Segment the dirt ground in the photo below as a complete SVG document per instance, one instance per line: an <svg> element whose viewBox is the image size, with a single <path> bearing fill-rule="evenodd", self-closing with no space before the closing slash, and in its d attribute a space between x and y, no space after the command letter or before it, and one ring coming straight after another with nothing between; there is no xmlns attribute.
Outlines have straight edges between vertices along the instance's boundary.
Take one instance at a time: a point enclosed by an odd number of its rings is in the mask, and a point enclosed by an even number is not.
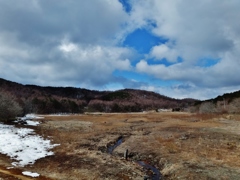
<svg viewBox="0 0 240 180"><path fill-rule="evenodd" d="M165 112L155 113L150 113L103 114L99 113L81 115L61 116L45 116L40 126L34 127L36 132L46 138L51 139L53 143L62 144L53 149L55 155L38 160L34 165L30 165L19 169L7 169L11 164L11 160L4 155L0 155L0 180L14 180L19 179L26 180L30 179L49 180L53 179L62 180L79 180L102 179L125 180L132 179L141 180L151 178L153 173L150 169L148 171L138 164L139 161L143 161L159 170L162 175L162 179L178 179L182 180L189 179L208 180L212 179L225 180L236 180L240 179L240 115L231 115L227 114L219 115L205 115L175 112ZM39 173L41 176L37 178L32 178L21 175L21 172L26 170ZM122 142L110 155L107 151L109 147L121 138ZM124 152L128 149L129 155L128 160L124 159Z"/></svg>

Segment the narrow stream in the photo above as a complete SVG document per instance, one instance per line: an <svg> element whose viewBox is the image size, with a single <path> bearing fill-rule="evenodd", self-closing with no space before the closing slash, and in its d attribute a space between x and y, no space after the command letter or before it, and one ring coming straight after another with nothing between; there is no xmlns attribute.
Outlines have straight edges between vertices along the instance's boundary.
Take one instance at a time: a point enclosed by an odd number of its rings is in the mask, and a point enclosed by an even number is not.
<svg viewBox="0 0 240 180"><path fill-rule="evenodd" d="M159 170L153 166L150 165L143 161L138 161L136 162L146 170L149 171L147 170L151 170L153 173L150 175L149 176L150 179L153 180L161 180L162 178L162 176Z"/></svg>
<svg viewBox="0 0 240 180"><path fill-rule="evenodd" d="M148 175L147 179L150 180L160 180L162 179L162 175L158 169L153 166L152 166L147 163L143 161L136 161L137 164L141 166L148 172L149 172L149 170L153 173L149 174ZM107 149L107 153L112 154L115 148L119 146L123 141L123 137L121 136L120 136L113 145L108 146Z"/></svg>
<svg viewBox="0 0 240 180"><path fill-rule="evenodd" d="M115 143L116 144L110 145L112 146L107 147L107 153L112 154L115 148L119 146L123 141L123 137L121 136L120 136Z"/></svg>

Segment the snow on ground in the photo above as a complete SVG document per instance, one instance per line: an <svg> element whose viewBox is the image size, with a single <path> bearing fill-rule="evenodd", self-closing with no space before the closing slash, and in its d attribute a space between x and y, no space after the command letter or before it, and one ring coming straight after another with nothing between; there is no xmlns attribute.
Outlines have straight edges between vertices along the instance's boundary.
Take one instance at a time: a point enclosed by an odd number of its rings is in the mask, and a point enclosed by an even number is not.
<svg viewBox="0 0 240 180"><path fill-rule="evenodd" d="M40 124L39 122L30 120L26 120L27 125L34 126L36 126Z"/></svg>
<svg viewBox="0 0 240 180"><path fill-rule="evenodd" d="M38 177L41 176L37 173L29 172L30 171L25 171L21 173L24 174L22 175L33 177Z"/></svg>
<svg viewBox="0 0 240 180"><path fill-rule="evenodd" d="M50 140L44 139L40 136L36 134L35 134L34 130L27 128L16 128L15 126L9 125L0 124L0 153L5 154L15 161L11 164L14 166L18 166L22 167L27 165L30 164L34 164L34 162L38 159L48 156L55 154L49 150L58 145L56 144L51 144Z"/></svg>
<svg viewBox="0 0 240 180"><path fill-rule="evenodd" d="M48 115L49 116L67 116L76 115L72 113L57 113ZM46 115L45 114L45 116L46 116Z"/></svg>
<svg viewBox="0 0 240 180"><path fill-rule="evenodd" d="M28 114L24 117L22 118L31 119L43 119L45 117L38 116L34 114Z"/></svg>
<svg viewBox="0 0 240 180"><path fill-rule="evenodd" d="M44 119L44 117L38 116L34 114L27 114L26 116L22 117L18 117L16 121L14 122L19 123L21 123L26 125L35 126L39 125L40 123L38 121L34 121L32 120L39 119Z"/></svg>

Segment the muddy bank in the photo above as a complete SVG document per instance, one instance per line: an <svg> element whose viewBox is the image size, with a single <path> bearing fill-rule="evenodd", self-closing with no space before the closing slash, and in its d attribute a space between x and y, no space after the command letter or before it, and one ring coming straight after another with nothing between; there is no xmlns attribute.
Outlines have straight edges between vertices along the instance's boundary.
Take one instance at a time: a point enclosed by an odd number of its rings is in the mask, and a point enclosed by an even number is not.
<svg viewBox="0 0 240 180"><path fill-rule="evenodd" d="M160 180L162 179L162 175L159 170L155 167L146 162L141 160L137 161L134 161L132 160L134 162L142 167L146 174L144 177L144 180ZM123 136L119 136L117 140L113 143L111 143L107 144L107 152L108 154L112 154L115 149L116 148L122 144L124 139ZM124 151L124 156L123 156L125 160L130 160L132 159L130 158L134 156L131 152L130 154L127 148L125 152Z"/></svg>
<svg viewBox="0 0 240 180"><path fill-rule="evenodd" d="M4 167L0 166L0 180L1 178L1 177L7 180L30 180L34 179L39 180L53 180L51 179L40 175L39 177L34 177L36 178L29 177L22 174L22 170L13 168L14 169L8 169Z"/></svg>

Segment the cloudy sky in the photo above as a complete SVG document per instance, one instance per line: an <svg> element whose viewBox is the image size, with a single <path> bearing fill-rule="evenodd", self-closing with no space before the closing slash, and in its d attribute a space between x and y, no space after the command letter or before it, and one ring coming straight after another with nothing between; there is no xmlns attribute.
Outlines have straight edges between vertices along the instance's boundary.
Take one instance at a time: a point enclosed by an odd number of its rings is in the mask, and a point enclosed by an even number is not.
<svg viewBox="0 0 240 180"><path fill-rule="evenodd" d="M152 91L175 98L190 98L205 99L212 98L227 92L232 92L240 89L240 25L239 21L240 13L240 0L234 0L223 1L215 0L89 0L0 0L0 77L9 80L24 84L33 84L45 86L69 86L100 90L114 90L126 88L142 89Z"/></svg>

